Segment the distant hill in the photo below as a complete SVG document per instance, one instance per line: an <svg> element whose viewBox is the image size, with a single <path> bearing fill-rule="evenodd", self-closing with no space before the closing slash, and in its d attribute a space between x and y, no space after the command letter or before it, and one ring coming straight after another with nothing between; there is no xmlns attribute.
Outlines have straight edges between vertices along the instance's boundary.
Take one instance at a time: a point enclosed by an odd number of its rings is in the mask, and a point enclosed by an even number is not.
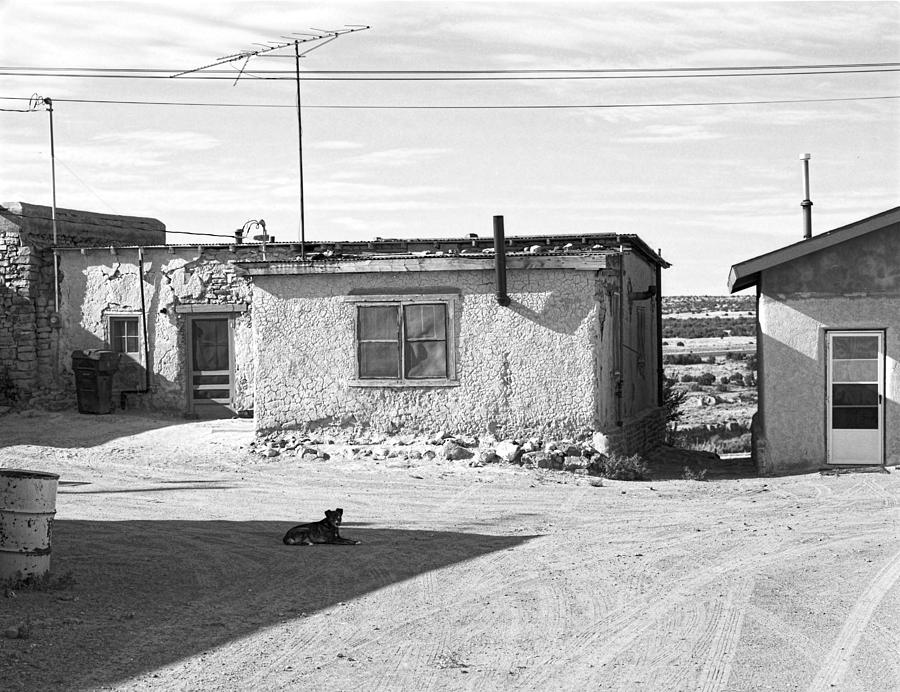
<svg viewBox="0 0 900 692"><path fill-rule="evenodd" d="M720 295L694 296L664 296L662 303L663 315L691 313L699 317L707 313L713 315L722 316L726 314L743 313L755 313L756 307L756 297L752 295L746 295L724 296Z"/></svg>

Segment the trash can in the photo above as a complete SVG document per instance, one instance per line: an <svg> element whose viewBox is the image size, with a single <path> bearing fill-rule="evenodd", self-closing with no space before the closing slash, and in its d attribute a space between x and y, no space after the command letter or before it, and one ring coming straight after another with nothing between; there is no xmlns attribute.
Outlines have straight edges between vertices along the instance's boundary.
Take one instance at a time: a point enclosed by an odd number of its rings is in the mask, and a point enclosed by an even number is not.
<svg viewBox="0 0 900 692"><path fill-rule="evenodd" d="M31 576L42 576L49 571L50 565L52 524L55 513L55 506L58 478L57 474L15 469L0 469L0 584L10 580L22 579Z"/></svg>
<svg viewBox="0 0 900 692"><path fill-rule="evenodd" d="M107 414L113 412L112 379L118 367L119 354L108 350L94 349L90 350L77 350L72 352L72 365L75 377L78 412L82 413L99 414Z"/></svg>

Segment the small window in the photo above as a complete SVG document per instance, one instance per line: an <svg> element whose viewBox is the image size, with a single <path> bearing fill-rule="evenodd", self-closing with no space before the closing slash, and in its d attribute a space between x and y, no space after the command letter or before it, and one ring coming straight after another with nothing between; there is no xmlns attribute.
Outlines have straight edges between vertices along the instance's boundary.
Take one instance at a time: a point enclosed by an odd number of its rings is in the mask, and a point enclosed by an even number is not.
<svg viewBox="0 0 900 692"><path fill-rule="evenodd" d="M427 380L448 380L451 372L448 323L449 317L448 304L441 302L400 302L391 304L357 305L358 379L363 380L389 380L401 382L413 382Z"/></svg>
<svg viewBox="0 0 900 692"><path fill-rule="evenodd" d="M109 339L111 350L118 353L130 354L136 357L140 355L140 342L138 329L139 325L139 321L137 317L109 317Z"/></svg>

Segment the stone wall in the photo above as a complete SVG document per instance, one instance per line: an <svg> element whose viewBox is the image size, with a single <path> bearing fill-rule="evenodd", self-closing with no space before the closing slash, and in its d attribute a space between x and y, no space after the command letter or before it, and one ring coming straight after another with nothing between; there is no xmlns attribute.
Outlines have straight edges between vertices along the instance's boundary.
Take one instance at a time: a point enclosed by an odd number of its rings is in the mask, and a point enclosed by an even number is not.
<svg viewBox="0 0 900 692"><path fill-rule="evenodd" d="M24 407L37 405L51 408L66 405L67 399L59 395L54 375L59 348L55 326L55 309L53 263L53 228L51 207L19 203L0 204L0 334L0 406ZM165 232L163 224L153 219L104 215L58 208L57 213L57 246L164 242Z"/></svg>

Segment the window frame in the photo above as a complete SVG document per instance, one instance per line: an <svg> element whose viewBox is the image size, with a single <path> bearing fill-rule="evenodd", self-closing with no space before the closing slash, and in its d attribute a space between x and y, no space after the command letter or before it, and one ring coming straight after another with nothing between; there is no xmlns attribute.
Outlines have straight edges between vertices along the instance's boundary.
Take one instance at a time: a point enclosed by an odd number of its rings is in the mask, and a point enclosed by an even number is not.
<svg viewBox="0 0 900 692"><path fill-rule="evenodd" d="M106 342L110 350L116 353L120 354L120 358L124 358L140 365L144 365L144 348L143 337L141 327L141 317L140 313L130 312L110 312L105 315L106 331ZM134 320L136 327L137 351L118 351L115 346L113 333L114 323L119 322L126 323ZM126 345L128 338L133 338L125 334Z"/></svg>
<svg viewBox="0 0 900 692"><path fill-rule="evenodd" d="M459 294L433 293L395 294L351 295L344 299L353 305L353 348L354 373L349 385L357 387L442 387L459 385L456 370L456 315ZM404 329L403 311L408 306L423 305L439 304L444 306L446 311L445 337L446 347L447 373L446 377L410 378L404 374L407 341ZM396 310L398 318L398 342L399 346L398 377L364 378L360 376L360 352L359 307L390 307Z"/></svg>

